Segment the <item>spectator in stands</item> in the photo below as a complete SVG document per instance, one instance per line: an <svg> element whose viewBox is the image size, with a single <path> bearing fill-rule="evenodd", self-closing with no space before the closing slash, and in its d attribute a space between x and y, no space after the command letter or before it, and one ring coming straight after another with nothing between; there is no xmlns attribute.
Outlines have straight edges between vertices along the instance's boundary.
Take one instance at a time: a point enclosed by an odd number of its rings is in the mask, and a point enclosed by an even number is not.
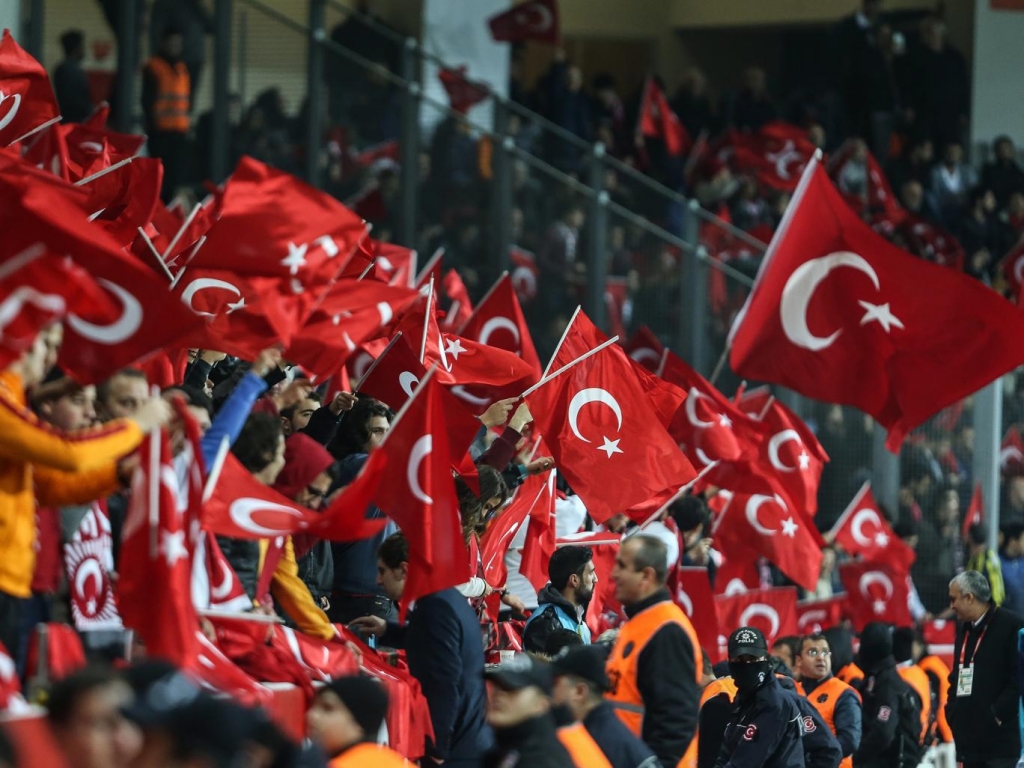
<svg viewBox="0 0 1024 768"><path fill-rule="evenodd" d="M355 675L335 679L318 690L306 715L307 727L310 739L321 747L329 761L328 768L354 768L373 765L382 768L398 768L411 765L395 752L375 742L388 710L389 698L383 683L367 676Z"/></svg>
<svg viewBox="0 0 1024 768"><path fill-rule="evenodd" d="M585 141L590 141L592 136L592 114L589 97L583 89L583 76L579 67L569 62L565 50L558 47L550 69L546 74L541 85L545 93L545 108L546 116L564 130ZM571 173L578 173L581 169L581 151L562 138L548 134L549 142L548 153L550 162L558 168Z"/></svg>
<svg viewBox="0 0 1024 768"><path fill-rule="evenodd" d="M933 222L938 220L938 214L931 202L930 196L926 195L924 188L918 180L911 178L904 182L900 188L900 202L906 210L922 218Z"/></svg>
<svg viewBox="0 0 1024 768"><path fill-rule="evenodd" d="M909 53L906 95L915 131L929 137L939 146L963 142L967 128L970 104L969 79L966 61L961 53L947 44L945 24L937 16L928 16L921 23L921 44Z"/></svg>
<svg viewBox="0 0 1024 768"><path fill-rule="evenodd" d="M985 577L992 604L999 607L1004 603L1006 594L1002 575L1000 558L987 546L987 532L983 524L976 524L969 527L967 539L965 543L967 547L967 556L966 570L975 571Z"/></svg>
<svg viewBox="0 0 1024 768"><path fill-rule="evenodd" d="M702 131L712 132L717 129L717 115L707 89L707 79L703 71L696 67L689 67L682 75L678 88L671 101L670 105L687 130L691 138L695 141Z"/></svg>
<svg viewBox="0 0 1024 768"><path fill-rule="evenodd" d="M990 189L980 185L969 191L966 204L954 232L968 256L982 251L999 256L1007 250L1010 244L1005 227L996 214L996 197ZM974 265L968 261L967 271L980 279L990 282L993 276L991 268L984 271L975 271ZM989 265L994 267L995 258L990 258Z"/></svg>
<svg viewBox="0 0 1024 768"><path fill-rule="evenodd" d="M918 138L911 143L909 148L905 148L902 156L893 163L889 176L892 186L897 189L901 188L907 181L917 181L925 191L931 190L932 180L932 166L934 158L934 146L931 140L927 138ZM930 207L934 207L934 203L930 201Z"/></svg>
<svg viewBox="0 0 1024 768"><path fill-rule="evenodd" d="M575 303L571 289L575 286L578 276L585 267L585 262L578 258L578 243L585 216L582 203L574 199L562 201L557 220L548 228L536 259L539 270L539 287L548 315L554 314Z"/></svg>
<svg viewBox="0 0 1024 768"><path fill-rule="evenodd" d="M155 0L150 11L150 51L156 51L162 47L166 31L172 29L180 33L182 41L181 61L189 71L189 112L195 108L195 100L206 58L206 37L215 33L214 23L202 0Z"/></svg>
<svg viewBox="0 0 1024 768"><path fill-rule="evenodd" d="M1018 614L1024 615L1024 523L1020 520L1006 521L1001 527L1000 569L1003 579L1005 591L1004 607Z"/></svg>
<svg viewBox="0 0 1024 768"><path fill-rule="evenodd" d="M577 632L587 645L591 639L591 633L584 620L586 607L593 595L597 580L592 550L584 546L566 546L556 549L550 559L548 569L550 581L538 594L538 607L527 622L523 635L524 651L544 652L548 635L559 627Z"/></svg>
<svg viewBox="0 0 1024 768"><path fill-rule="evenodd" d="M164 175L161 196L165 203L169 202L186 178L184 170L187 163L187 137L191 126L190 113L190 73L182 58L184 48L183 35L176 27L166 26L161 29L159 46L153 46L154 53L145 66L143 74L142 102L145 130L148 137L148 148L151 155L163 161Z"/></svg>
<svg viewBox="0 0 1024 768"><path fill-rule="evenodd" d="M629 140L629 131L626 126L624 105L621 98L616 89L616 84L614 76L606 72L601 72L594 76L592 86L594 96L592 110L592 114L595 124L602 124L607 126L611 133L611 141L604 141L608 150L613 153L620 151L626 146Z"/></svg>
<svg viewBox="0 0 1024 768"><path fill-rule="evenodd" d="M800 647L800 636L790 635L776 638L771 647L771 655L780 660L785 666L788 669L795 674L797 669L796 664Z"/></svg>
<svg viewBox="0 0 1024 768"><path fill-rule="evenodd" d="M742 85L735 97L731 106L730 124L740 130L757 131L765 124L777 118L777 109L767 89L767 79L765 71L758 67L750 67L744 71Z"/></svg>
<svg viewBox="0 0 1024 768"><path fill-rule="evenodd" d="M458 208L470 202L479 179L479 168L477 160L476 142L472 134L470 125L464 117L453 115L447 117L436 127L431 145L431 169L435 178L441 180L437 192L445 198L448 209Z"/></svg>
<svg viewBox="0 0 1024 768"><path fill-rule="evenodd" d="M701 496L692 495L683 497L672 504L669 509L669 513L679 531L682 541L682 551L679 562L680 566L694 566L707 567L713 585L717 567L711 555L711 538L704 534L711 519L706 503Z"/></svg>
<svg viewBox="0 0 1024 768"><path fill-rule="evenodd" d="M1004 135L996 138L992 144L993 159L983 167L981 175L981 182L984 187L992 190L995 195L999 208L1003 208L1007 205L1012 194L1017 193L1024 193L1024 171L1020 167L1016 159L1016 149L1011 138Z"/></svg>
<svg viewBox="0 0 1024 768"><path fill-rule="evenodd" d="M71 674L56 683L50 692L47 702L48 718L56 743L70 765L80 768L127 768L138 755L142 747L142 734L136 725L124 717L123 709L132 703L134 696L131 688L119 675L107 668L88 668Z"/></svg>
<svg viewBox="0 0 1024 768"><path fill-rule="evenodd" d="M866 138L876 159L883 164L888 160L892 133L895 128L896 113L899 102L894 66L895 51L892 28L887 24L881 23L874 26L869 44L860 48L855 62L848 92L848 102L853 133Z"/></svg>
<svg viewBox="0 0 1024 768"><path fill-rule="evenodd" d="M89 82L82 64L85 57L85 42L84 33L80 30L70 30L61 35L60 42L65 57L54 73L54 90L61 112L61 116L64 122L82 122L90 115L94 107L90 95Z"/></svg>
<svg viewBox="0 0 1024 768"><path fill-rule="evenodd" d="M956 222L958 213L967 201L969 191L977 184L977 177L973 168L964 161L962 144L954 141L945 145L942 162L933 168L930 188L930 192L938 209L944 225L949 229Z"/></svg>

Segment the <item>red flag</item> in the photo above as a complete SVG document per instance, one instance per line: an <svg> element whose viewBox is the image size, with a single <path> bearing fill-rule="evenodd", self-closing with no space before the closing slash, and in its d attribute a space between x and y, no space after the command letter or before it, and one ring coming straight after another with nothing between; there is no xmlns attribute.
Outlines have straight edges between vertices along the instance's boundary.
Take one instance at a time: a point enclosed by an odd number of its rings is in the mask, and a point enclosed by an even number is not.
<svg viewBox="0 0 1024 768"><path fill-rule="evenodd" d="M962 538L965 542L969 536L969 531L972 526L982 524L984 517L984 507L981 482L977 482L974 487L971 499L962 524Z"/></svg>
<svg viewBox="0 0 1024 768"><path fill-rule="evenodd" d="M865 561L889 563L894 572L907 574L916 558L915 552L895 534L878 505L870 488L870 483L866 481L834 526L831 533L834 543L842 547L849 555L862 557Z"/></svg>
<svg viewBox="0 0 1024 768"><path fill-rule="evenodd" d="M557 45L561 41L557 0L527 0L506 11L495 15L487 21L494 41L515 43L527 41L533 41Z"/></svg>
<svg viewBox="0 0 1024 768"><path fill-rule="evenodd" d="M672 110L663 91L654 78L648 77L645 86L640 110L640 130L643 135L648 137L661 138L665 143L667 151L671 156L678 157L688 153L692 147L692 141L686 129Z"/></svg>
<svg viewBox="0 0 1024 768"><path fill-rule="evenodd" d="M864 201L873 220L880 219L892 220L903 217L904 212L892 190L890 185L877 160L860 139L848 139L829 160L829 174L838 185L844 170L849 163L860 162L865 165L867 172L867 181ZM860 210L855 208L859 215Z"/></svg>
<svg viewBox="0 0 1024 768"><path fill-rule="evenodd" d="M181 664L196 657L199 624L191 596L191 553L184 518L179 512L178 483L167 433L153 432L139 450L139 465L133 476L128 513L122 533L122 545L116 593L118 609L125 626L135 630L146 645L148 655Z"/></svg>
<svg viewBox="0 0 1024 768"><path fill-rule="evenodd" d="M0 147L6 147L49 122L59 118L59 109L46 71L42 65L18 45L8 30L4 30L0 46Z"/></svg>
<svg viewBox="0 0 1024 768"><path fill-rule="evenodd" d="M65 133L60 124L53 124L33 135L22 144L22 158L38 168L49 171L55 176L66 181L71 181L72 169Z"/></svg>
<svg viewBox="0 0 1024 768"><path fill-rule="evenodd" d="M735 491L712 533L728 556L741 556L745 553L754 558L763 556L773 563L792 581L810 591L815 589L820 574L822 555L817 539L811 531L813 527L798 512L791 510L783 496L773 492L773 485L764 481L762 492Z"/></svg>
<svg viewBox="0 0 1024 768"><path fill-rule="evenodd" d="M489 87L484 83L472 81L467 78L467 68L464 64L455 68L441 68L438 73L438 77L449 98L451 109L461 115L465 115L471 107L486 100L489 95Z"/></svg>
<svg viewBox="0 0 1024 768"><path fill-rule="evenodd" d="M1024 238L1022 238L1010 251L1002 260L1002 264L1004 277L1009 287L1011 294L1015 297L1019 296L1024 285Z"/></svg>
<svg viewBox="0 0 1024 768"><path fill-rule="evenodd" d="M715 598L712 593L707 567L679 567L676 571L676 583L673 600L688 616L697 634L700 646L708 652L714 660L718 659L720 629Z"/></svg>
<svg viewBox="0 0 1024 768"><path fill-rule="evenodd" d="M539 274L535 255L531 252L516 246L509 246L509 258L512 266L511 279L517 295L521 304L527 304L533 301L537 295L537 281Z"/></svg>
<svg viewBox="0 0 1024 768"><path fill-rule="evenodd" d="M252 609L253 601L247 594L239 578L222 552L215 537L203 536L206 553L205 561L210 592L209 608L229 612L244 612Z"/></svg>
<svg viewBox="0 0 1024 768"><path fill-rule="evenodd" d="M1000 461L1001 476L1008 478L1016 477L1024 475L1024 440L1017 426L1013 425L1006 432L1001 446Z"/></svg>
<svg viewBox="0 0 1024 768"><path fill-rule="evenodd" d="M409 541L410 555L409 569L401 604L404 612L412 600L465 582L470 578L469 555L463 536L458 502L450 469L451 461L446 434L446 418L438 382L432 371L428 373L393 423L382 446L375 452L388 456L386 473L374 499L377 505L397 523Z"/></svg>
<svg viewBox="0 0 1024 768"><path fill-rule="evenodd" d="M901 220L896 226L896 231L903 236L907 250L932 263L958 271L963 271L965 256L963 248L953 235L931 222L918 215L905 210L900 210Z"/></svg>
<svg viewBox="0 0 1024 768"><path fill-rule="evenodd" d="M138 229L148 226L160 201L160 192L163 175L163 167L161 161L155 158L136 158L131 163L114 170L88 183L85 188L92 193L89 204L96 221L120 244L127 246L138 237Z"/></svg>
<svg viewBox="0 0 1024 768"><path fill-rule="evenodd" d="M859 632L871 621L882 621L899 626L911 626L913 622L908 606L908 577L891 570L883 563L852 562L839 564L839 572L846 594L847 616L852 620L855 630Z"/></svg>
<svg viewBox="0 0 1024 768"><path fill-rule="evenodd" d="M445 317L444 325L446 330L449 330L460 327L468 320L473 311L473 306L467 289L459 273L454 269L449 269L444 276L442 283L443 291L451 302Z"/></svg>
<svg viewBox="0 0 1024 768"><path fill-rule="evenodd" d="M548 582L548 568L551 557L556 547L556 504L555 487L557 472L552 470L549 475L541 481L539 491L529 511L529 525L527 529L520 567L520 573L528 579L535 589L539 591Z"/></svg>
<svg viewBox="0 0 1024 768"><path fill-rule="evenodd" d="M744 173L753 173L762 184L785 191L794 191L802 173L817 149L806 137L806 132L796 127L783 124L771 124L762 128L758 134L738 134L733 132L730 137L733 147L732 164L737 171Z"/></svg>
<svg viewBox="0 0 1024 768"><path fill-rule="evenodd" d="M535 507L549 505L554 499L550 491L548 478L540 475L532 475L527 477L516 493L512 501L490 524L480 540L481 561L487 583L496 589L504 587L508 575L505 563L505 556L514 537Z"/></svg>
<svg viewBox="0 0 1024 768"><path fill-rule="evenodd" d="M347 645L341 642L329 642L306 635L289 627L275 626L271 643L276 648L290 654L312 680L328 682L335 678L359 673L359 662Z"/></svg>
<svg viewBox="0 0 1024 768"><path fill-rule="evenodd" d="M404 335L385 348L355 388L359 391L381 401L396 411L402 408L426 374L426 370L409 346L403 342Z"/></svg>
<svg viewBox="0 0 1024 768"><path fill-rule="evenodd" d="M907 433L935 413L1024 362L1024 347L1018 342L1024 332L1024 316L1018 309L975 279L921 261L892 246L876 234L850 210L816 161L808 170L766 255L757 283L731 334L731 363L738 376L783 384L817 400L856 406L871 415L889 430L887 446L894 451ZM963 375L948 376L951 369Z"/></svg>
<svg viewBox="0 0 1024 768"><path fill-rule="evenodd" d="M660 424L633 372L632 364L620 347L608 346L549 380L527 396L537 429L544 435L558 466L597 522L603 522L621 511L645 502L670 488L678 489L693 479L696 473L674 441ZM556 371L575 360L571 351L575 345L567 339L556 354L552 366ZM614 484L607 481L610 475L618 478Z"/></svg>
<svg viewBox="0 0 1024 768"><path fill-rule="evenodd" d="M21 693L21 688L15 664L6 648L0 642L0 710L15 713L23 708L28 710L28 705Z"/></svg>
<svg viewBox="0 0 1024 768"><path fill-rule="evenodd" d="M652 372L657 372L660 364L664 346L657 337L646 325L641 325L624 346L625 350L631 359L640 364Z"/></svg>
<svg viewBox="0 0 1024 768"><path fill-rule="evenodd" d="M720 628L727 633L744 626L751 626L761 630L770 648L776 639L783 636L797 634L797 590L793 586L769 589L757 590L731 596L717 596L715 600Z"/></svg>
<svg viewBox="0 0 1024 768"><path fill-rule="evenodd" d="M746 553L726 553L723 561L716 573L714 591L716 595L727 595L740 594L746 591L760 589L762 585L758 565L758 558L750 556Z"/></svg>
<svg viewBox="0 0 1024 768"><path fill-rule="evenodd" d="M822 600L811 600L798 602L796 606L797 614L797 634L804 635L821 632L827 629L840 624L843 616L844 597L838 596Z"/></svg>
<svg viewBox="0 0 1024 768"><path fill-rule="evenodd" d="M375 240L367 237L360 244L355 262L360 265L364 259L373 265L371 272L377 280L393 285L414 287L417 258L417 252L408 248L390 243ZM360 276L357 272L353 277Z"/></svg>
<svg viewBox="0 0 1024 768"><path fill-rule="evenodd" d="M468 320L458 330L459 335L470 340L510 352L522 358L535 372L532 382L540 379L542 366L533 343L527 324L508 273L504 273L477 306Z"/></svg>

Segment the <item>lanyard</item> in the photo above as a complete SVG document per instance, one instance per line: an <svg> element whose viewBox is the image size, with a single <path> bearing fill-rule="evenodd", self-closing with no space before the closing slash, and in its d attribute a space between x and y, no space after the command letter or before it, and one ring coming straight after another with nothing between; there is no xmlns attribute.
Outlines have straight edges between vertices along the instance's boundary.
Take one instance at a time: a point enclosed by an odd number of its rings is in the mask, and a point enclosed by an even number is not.
<svg viewBox="0 0 1024 768"><path fill-rule="evenodd" d="M988 628L989 621L987 619L983 625L976 641L973 647L971 658L972 663ZM960 668L963 668L965 662L967 641L970 633L970 628L966 634L965 632L964 640L961 649L959 664Z"/></svg>

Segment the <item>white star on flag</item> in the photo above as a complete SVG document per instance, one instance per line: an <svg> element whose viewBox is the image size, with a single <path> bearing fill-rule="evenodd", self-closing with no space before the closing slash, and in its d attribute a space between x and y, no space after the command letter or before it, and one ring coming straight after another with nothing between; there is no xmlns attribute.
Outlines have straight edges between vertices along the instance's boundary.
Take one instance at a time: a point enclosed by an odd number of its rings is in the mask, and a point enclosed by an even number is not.
<svg viewBox="0 0 1024 768"><path fill-rule="evenodd" d="M238 301L227 304L228 310L228 315L236 311L245 307L246 305L244 297L240 297Z"/></svg>
<svg viewBox="0 0 1024 768"><path fill-rule="evenodd" d="M888 334L893 326L902 329L905 327L901 321L892 314L889 303L876 305L866 301L860 300L858 302L866 311L860 322L861 326L874 321L879 323Z"/></svg>
<svg viewBox="0 0 1024 768"><path fill-rule="evenodd" d="M884 614L886 609L886 605L885 601L881 600L876 600L873 604L873 609L876 614L880 615Z"/></svg>
<svg viewBox="0 0 1024 768"><path fill-rule="evenodd" d="M875 537L875 544L879 547L883 548L886 547L889 541L889 538L885 532L879 531Z"/></svg>
<svg viewBox="0 0 1024 768"><path fill-rule="evenodd" d="M801 470L807 470L810 466L810 457L806 450L803 450L798 457L798 465Z"/></svg>
<svg viewBox="0 0 1024 768"><path fill-rule="evenodd" d="M732 424L731 420L724 414L720 414L718 419L719 425L725 428L731 428Z"/></svg>
<svg viewBox="0 0 1024 768"><path fill-rule="evenodd" d="M281 261L282 266L288 267L291 275L297 275L300 268L306 266L306 254L308 247L307 243L297 246L290 242L288 244L288 256Z"/></svg>
<svg viewBox="0 0 1024 768"><path fill-rule="evenodd" d="M791 538L795 538L795 535L799 527L791 516L782 522L782 534Z"/></svg>
<svg viewBox="0 0 1024 768"><path fill-rule="evenodd" d="M619 447L620 438L613 441L605 436L604 439L604 444L598 447L598 450L605 451L609 459L616 453L624 453Z"/></svg>
<svg viewBox="0 0 1024 768"><path fill-rule="evenodd" d="M185 531L169 532L165 531L161 533L161 543L159 549L160 553L164 556L168 566L171 567L180 559L188 558L188 553L185 543Z"/></svg>
<svg viewBox="0 0 1024 768"><path fill-rule="evenodd" d="M450 355L457 361L460 353L467 351L462 346L459 338L454 338L449 341L445 350L446 355Z"/></svg>

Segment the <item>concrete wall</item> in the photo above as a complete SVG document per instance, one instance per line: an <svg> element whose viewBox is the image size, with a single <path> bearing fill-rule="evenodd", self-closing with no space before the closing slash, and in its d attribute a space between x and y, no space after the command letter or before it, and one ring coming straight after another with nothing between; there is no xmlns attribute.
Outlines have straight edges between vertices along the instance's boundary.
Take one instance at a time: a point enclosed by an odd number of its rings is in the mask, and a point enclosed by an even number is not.
<svg viewBox="0 0 1024 768"><path fill-rule="evenodd" d="M1024 86L1019 63L1021 46L1024 41L1024 10L994 10L988 0L977 0L975 5L971 135L973 144L990 142L996 135L1009 134L1019 147L1024 146Z"/></svg>

